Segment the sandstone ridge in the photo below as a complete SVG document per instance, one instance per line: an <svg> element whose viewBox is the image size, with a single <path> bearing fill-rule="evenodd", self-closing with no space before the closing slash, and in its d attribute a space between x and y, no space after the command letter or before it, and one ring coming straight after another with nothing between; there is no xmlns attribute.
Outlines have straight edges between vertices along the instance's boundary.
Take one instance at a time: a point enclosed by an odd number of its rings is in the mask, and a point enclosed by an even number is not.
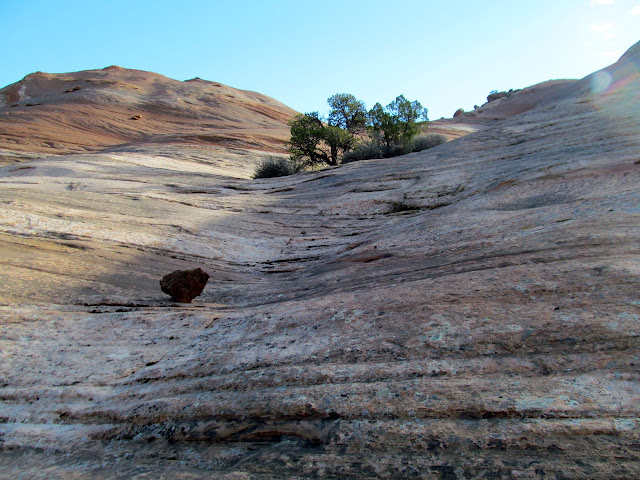
<svg viewBox="0 0 640 480"><path fill-rule="evenodd" d="M250 181L247 166L254 154L159 143L111 152L38 159L0 168L0 257L3 286L0 310L0 462L7 477L44 478L442 478L638 478L640 474L640 384L638 379L640 260L640 62L637 45L616 64L585 79L559 86L551 97L519 113L493 119L476 132L427 151L387 160L367 161L281 178ZM205 289L191 304L176 305L159 290L158 281L166 272L200 267L212 275ZM514 102L526 89L502 102Z"/></svg>

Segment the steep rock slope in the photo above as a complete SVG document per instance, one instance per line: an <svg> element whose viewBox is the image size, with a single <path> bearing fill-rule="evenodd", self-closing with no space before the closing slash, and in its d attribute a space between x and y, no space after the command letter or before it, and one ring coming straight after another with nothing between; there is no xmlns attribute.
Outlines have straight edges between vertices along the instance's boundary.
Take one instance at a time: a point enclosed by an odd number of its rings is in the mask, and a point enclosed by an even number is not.
<svg viewBox="0 0 640 480"><path fill-rule="evenodd" d="M640 60L636 47L613 66L570 86L562 96L453 142L393 160L367 161L281 179L248 181L240 153L201 151L164 144L133 151L43 159L1 169L0 210L3 294L1 345L0 461L7 475L114 478L632 478L640 476L639 384L640 200ZM167 271L200 265L213 276L203 295L190 305L177 305L161 294L156 281Z"/></svg>
<svg viewBox="0 0 640 480"><path fill-rule="evenodd" d="M10 152L4 152L5 159L16 158L16 152L53 154L101 150L105 148L133 143L181 143L219 145L272 150L283 150L282 144L288 137L287 122L296 112L271 98L254 92L235 89L218 83L197 79L181 82L154 73L111 66L104 69L63 74L33 73L16 83L0 89L0 148Z"/></svg>
<svg viewBox="0 0 640 480"><path fill-rule="evenodd" d="M506 96L490 101L469 112L465 112L459 116L447 119L443 119L430 122L429 127L430 132L444 135L449 139L455 139L473 132L485 129L499 122L533 109L566 97L569 93L571 86L575 84L577 80L550 80L517 91L509 92Z"/></svg>

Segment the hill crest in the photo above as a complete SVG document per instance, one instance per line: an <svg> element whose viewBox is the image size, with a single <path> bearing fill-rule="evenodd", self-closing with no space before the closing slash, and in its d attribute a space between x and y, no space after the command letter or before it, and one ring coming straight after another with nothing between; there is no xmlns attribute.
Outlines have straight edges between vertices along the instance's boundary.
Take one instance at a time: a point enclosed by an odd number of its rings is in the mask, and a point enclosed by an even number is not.
<svg viewBox="0 0 640 480"><path fill-rule="evenodd" d="M270 97L255 92L237 89L215 82L198 79L178 81L156 73L111 66L103 69L56 74L37 72L25 76L22 80L0 89L0 149L53 154L95 151L131 143L180 143L218 145L270 151L282 151L284 142L288 137L287 121L297 112Z"/></svg>

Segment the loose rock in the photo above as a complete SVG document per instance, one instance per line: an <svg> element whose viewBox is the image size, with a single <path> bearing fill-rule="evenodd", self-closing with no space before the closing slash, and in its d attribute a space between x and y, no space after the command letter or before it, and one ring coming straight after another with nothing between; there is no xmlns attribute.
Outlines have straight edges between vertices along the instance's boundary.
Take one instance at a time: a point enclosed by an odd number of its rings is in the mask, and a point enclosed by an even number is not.
<svg viewBox="0 0 640 480"><path fill-rule="evenodd" d="M160 281L161 290L171 296L175 301L183 303L190 303L193 299L201 294L208 281L210 276L200 268L190 270L178 270L164 276Z"/></svg>

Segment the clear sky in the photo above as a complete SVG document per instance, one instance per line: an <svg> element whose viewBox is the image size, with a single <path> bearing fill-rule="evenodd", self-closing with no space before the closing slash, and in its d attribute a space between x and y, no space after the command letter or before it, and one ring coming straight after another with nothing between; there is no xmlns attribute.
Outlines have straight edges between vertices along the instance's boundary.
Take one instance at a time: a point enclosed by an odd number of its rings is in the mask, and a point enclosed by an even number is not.
<svg viewBox="0 0 640 480"><path fill-rule="evenodd" d="M100 68L113 65L157 72L179 80L198 77L269 95L299 111L327 111L326 98L337 92L353 93L370 107L379 100L384 106L401 93L411 100L418 100L429 109L429 118L451 117L456 108L472 109L474 104L483 104L489 91L521 88L549 79L582 77L614 62L626 49L640 40L640 0L321 0L186 0L176 1L150 0L0 0L0 40L4 46L0 72L0 86L10 84L35 71L55 73Z"/></svg>

